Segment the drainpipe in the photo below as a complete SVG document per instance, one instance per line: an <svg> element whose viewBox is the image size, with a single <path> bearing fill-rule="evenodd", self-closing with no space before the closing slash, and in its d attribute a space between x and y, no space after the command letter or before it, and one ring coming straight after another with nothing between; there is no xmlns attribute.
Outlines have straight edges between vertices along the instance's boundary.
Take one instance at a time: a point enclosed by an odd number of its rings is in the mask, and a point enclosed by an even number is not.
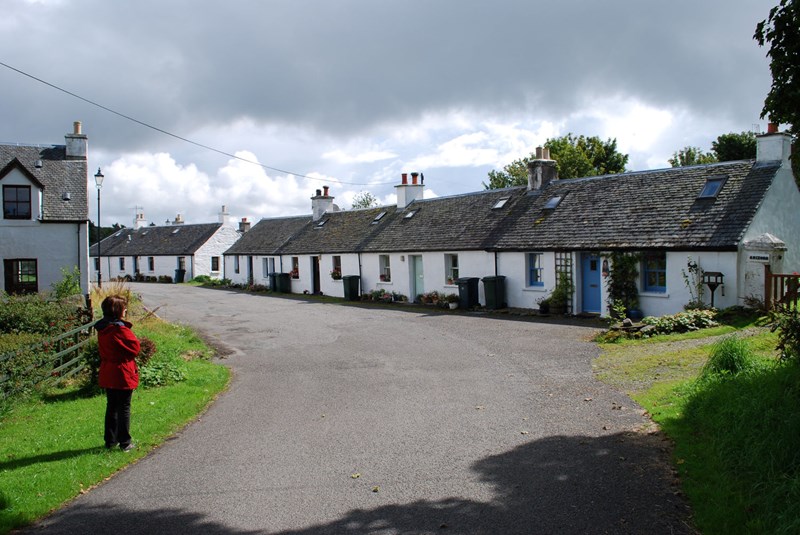
<svg viewBox="0 0 800 535"><path fill-rule="evenodd" d="M361 252L359 252L358 255L358 259L359 281L359 294L360 296L363 292L363 284L362 269L362 265Z"/></svg>
<svg viewBox="0 0 800 535"><path fill-rule="evenodd" d="M494 251L494 275L497 276L498 274L498 255L497 251Z"/></svg>

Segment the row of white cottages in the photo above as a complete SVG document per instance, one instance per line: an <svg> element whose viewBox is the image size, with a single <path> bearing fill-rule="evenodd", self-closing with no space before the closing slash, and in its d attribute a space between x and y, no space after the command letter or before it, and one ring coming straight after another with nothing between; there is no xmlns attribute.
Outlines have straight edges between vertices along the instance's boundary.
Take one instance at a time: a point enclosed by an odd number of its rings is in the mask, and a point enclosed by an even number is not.
<svg viewBox="0 0 800 535"><path fill-rule="evenodd" d="M722 284L714 293L717 308L743 304L748 296L763 296L765 265L770 265L773 272L800 270L800 194L789 164L791 137L777 132L758 137L758 157L753 160L557 181L553 160L536 160L531 164L529 186L423 200L423 179L405 177L396 187L398 205L351 211L337 211L327 188L313 197L311 216L262 219L224 253L224 276L236 283L270 285L270 273L290 273L291 292L344 296L343 281L337 275L359 275L361 292L382 289L412 298L430 291L458 293L458 278L505 276L505 297L509 307L536 308L536 302L554 290L559 271L567 272L576 286L570 309L574 312L608 314L609 254L615 251L642 253L638 281L640 309L648 316L679 312L694 296L686 283L690 262L706 272L722 273ZM483 283L479 285L479 302L486 303Z"/></svg>
<svg viewBox="0 0 800 535"><path fill-rule="evenodd" d="M790 136L776 132L758 137L758 157L752 160L558 181L553 160L534 160L528 186L428 199L423 198L424 180L413 173L396 186L398 205L339 212L327 187L312 197L312 215L262 219L250 229L244 220L236 230L228 221L224 206L218 223L198 225L133 226L102 241L99 260L96 246L91 247L95 271L100 267L104 277L173 277L181 269L187 280L201 274L246 285L271 285L273 273L288 273L292 293L319 293L342 297L346 294L341 276L358 275L361 293L379 289L413 298L426 292L458 293L458 278L505 276L505 301L509 307L535 308L537 301L553 292L560 271L567 273L575 285L571 312L608 315L608 271L613 268L610 256L613 251L640 253L639 304L644 315L658 315L679 312L694 296L686 283L690 262L704 271L722 273L722 285L715 290L714 303L719 308L745 303L746 298L763 296L765 265L775 272L800 271L800 194L789 165ZM478 284L479 302L486 304L484 284ZM706 287L704 300L709 303L710 293Z"/></svg>

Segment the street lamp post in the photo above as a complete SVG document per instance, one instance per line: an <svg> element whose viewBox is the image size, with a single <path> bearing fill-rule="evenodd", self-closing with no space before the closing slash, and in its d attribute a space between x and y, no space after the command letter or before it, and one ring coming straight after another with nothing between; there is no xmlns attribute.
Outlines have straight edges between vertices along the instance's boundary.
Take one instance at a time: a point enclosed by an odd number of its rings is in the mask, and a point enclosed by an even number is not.
<svg viewBox="0 0 800 535"><path fill-rule="evenodd" d="M101 235L100 228L100 191L102 187L104 176L99 167L97 172L94 176L97 190L97 227L96 232L97 252L98 274L98 287L102 288L102 266L100 236Z"/></svg>

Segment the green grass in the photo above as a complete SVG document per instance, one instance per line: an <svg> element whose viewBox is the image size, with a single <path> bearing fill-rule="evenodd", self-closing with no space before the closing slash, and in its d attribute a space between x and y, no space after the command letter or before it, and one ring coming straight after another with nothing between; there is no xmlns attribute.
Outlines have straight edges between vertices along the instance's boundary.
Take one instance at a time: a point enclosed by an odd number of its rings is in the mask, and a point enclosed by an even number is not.
<svg viewBox="0 0 800 535"><path fill-rule="evenodd" d="M800 375L800 363L779 364L774 347L778 340L774 333L764 332L745 339L745 348L750 366L738 374L701 372L713 349L720 351L726 344L704 344L688 348L651 347L647 343L605 344L603 355L594 363L598 378L624 390L650 413L651 417L674 442L674 463L681 477L683 489L693 507L695 524L704 533L800 533Z"/></svg>
<svg viewBox="0 0 800 535"><path fill-rule="evenodd" d="M202 358L187 359L193 357L210 355L210 351L190 329L150 320L135 328L137 336L146 336L157 342L159 358L180 359L187 375L186 381L159 388L139 389L134 393L132 403L131 433L138 447L133 452L123 453L119 449L105 450L103 441L104 394L75 385L53 390L17 405L0 420L0 534L32 522L101 482L125 466L144 456L204 410L217 394L225 388L229 379L229 369Z"/></svg>

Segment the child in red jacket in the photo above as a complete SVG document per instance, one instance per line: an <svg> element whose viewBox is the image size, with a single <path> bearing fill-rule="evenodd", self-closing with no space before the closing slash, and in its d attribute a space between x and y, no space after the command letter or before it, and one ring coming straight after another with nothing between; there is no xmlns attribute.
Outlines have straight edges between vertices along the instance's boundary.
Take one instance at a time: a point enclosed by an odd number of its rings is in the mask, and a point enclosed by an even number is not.
<svg viewBox="0 0 800 535"><path fill-rule="evenodd" d="M124 452L134 449L130 434L130 407L133 390L137 388L139 379L137 366L135 360L140 350L140 342L130 329L132 324L124 320L127 309L127 302L122 296L109 296L101 304L103 317L95 326L98 338L98 345L101 361L99 373L99 386L107 391L107 404L105 418L105 431L104 435L106 448L110 449L118 445Z"/></svg>

